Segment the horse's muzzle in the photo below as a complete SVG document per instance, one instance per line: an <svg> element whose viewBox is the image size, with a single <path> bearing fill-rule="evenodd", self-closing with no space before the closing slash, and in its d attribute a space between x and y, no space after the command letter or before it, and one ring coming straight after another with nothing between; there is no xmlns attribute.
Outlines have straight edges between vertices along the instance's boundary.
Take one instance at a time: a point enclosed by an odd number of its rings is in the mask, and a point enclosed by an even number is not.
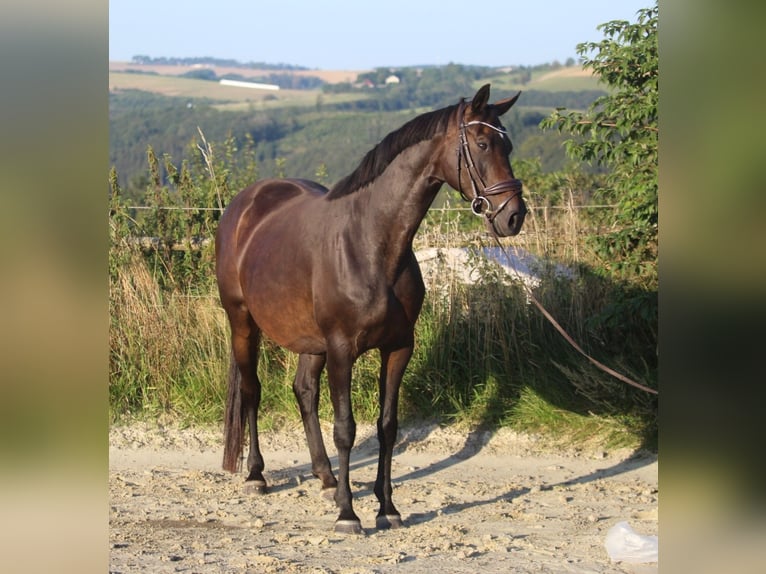
<svg viewBox="0 0 766 574"><path fill-rule="evenodd" d="M494 218L488 222L492 227L495 233L500 237L513 236L517 235L521 230L527 211L524 201L518 196L513 209L510 204L506 206L504 210L498 212Z"/></svg>
<svg viewBox="0 0 766 574"><path fill-rule="evenodd" d="M499 196L503 194L510 193L501 203L486 213L488 225L500 237L517 235L521 230L527 211L526 205L522 198L522 182L517 179L511 179L496 184L485 189L482 199L486 201L486 196Z"/></svg>

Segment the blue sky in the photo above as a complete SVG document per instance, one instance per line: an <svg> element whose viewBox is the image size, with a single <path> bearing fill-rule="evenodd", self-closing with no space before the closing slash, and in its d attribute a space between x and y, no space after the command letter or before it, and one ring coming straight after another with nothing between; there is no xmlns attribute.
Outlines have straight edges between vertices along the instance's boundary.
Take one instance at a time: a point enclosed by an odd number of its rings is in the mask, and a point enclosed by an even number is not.
<svg viewBox="0 0 766 574"><path fill-rule="evenodd" d="M390 66L462 64L491 66L540 64L577 56L575 49L577 43L602 40L603 34L595 28L601 23L618 19L634 21L637 10L653 5L653 0L526 0L519 2L508 0L381 0L374 2L362 0L109 0L109 58L113 61L126 61L137 55L176 57L210 56L248 62L284 63L318 69L358 70Z"/></svg>

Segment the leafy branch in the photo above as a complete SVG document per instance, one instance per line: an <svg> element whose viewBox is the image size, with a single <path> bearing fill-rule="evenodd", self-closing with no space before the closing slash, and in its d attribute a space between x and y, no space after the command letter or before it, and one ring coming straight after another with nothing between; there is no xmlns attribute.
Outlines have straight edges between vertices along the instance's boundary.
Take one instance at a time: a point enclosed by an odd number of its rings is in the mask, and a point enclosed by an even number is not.
<svg viewBox="0 0 766 574"><path fill-rule="evenodd" d="M650 289L657 287L658 217L658 188L657 171L658 149L658 60L657 39L658 5L638 11L636 23L619 20L599 25L605 36L603 41L578 44L577 49L585 68L590 68L610 89L609 93L595 100L585 112L557 109L540 124L545 129L555 129L572 137L564 142L568 156L579 161L604 167L609 171L605 186L600 192L604 201L617 203L618 210L614 221L604 222L605 232L593 238L594 246L605 266L616 278L638 283Z"/></svg>

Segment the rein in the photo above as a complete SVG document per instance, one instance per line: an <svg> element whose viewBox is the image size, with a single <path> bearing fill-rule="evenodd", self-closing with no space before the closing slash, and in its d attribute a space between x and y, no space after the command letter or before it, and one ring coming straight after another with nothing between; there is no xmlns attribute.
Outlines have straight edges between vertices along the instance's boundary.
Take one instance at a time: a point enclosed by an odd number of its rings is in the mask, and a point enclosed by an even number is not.
<svg viewBox="0 0 766 574"><path fill-rule="evenodd" d="M535 296L531 288L522 279L520 275L513 265L510 257L505 247L500 241L493 228L493 238L503 253L509 265L519 281L523 286L527 295L532 302L543 315L573 348L590 362L604 372L631 386L652 394L658 395L658 391L635 381L607 366L600 362L584 351L580 345L573 339L545 308Z"/></svg>
<svg viewBox="0 0 766 574"><path fill-rule="evenodd" d="M466 102L461 100L458 112L459 122L459 137L457 169L458 190L463 199L471 203L471 211L476 215L484 215L489 222L493 238L502 251L512 270L523 286L530 300L544 316L572 347L594 365L606 373L629 385L657 396L658 391L633 380L598 361L586 352L582 348L563 328L545 308L535 296L531 288L521 279L520 275L513 265L505 246L501 243L493 222L496 217L511 200L522 192L522 182L517 179L504 180L487 187L475 166L470 150L466 133L467 127L474 125L484 125L503 135L507 135L507 130L482 121L465 122L464 118ZM462 189L461 173L464 160L471 183L473 199L469 198ZM495 209L487 197L498 195L507 192L514 192Z"/></svg>

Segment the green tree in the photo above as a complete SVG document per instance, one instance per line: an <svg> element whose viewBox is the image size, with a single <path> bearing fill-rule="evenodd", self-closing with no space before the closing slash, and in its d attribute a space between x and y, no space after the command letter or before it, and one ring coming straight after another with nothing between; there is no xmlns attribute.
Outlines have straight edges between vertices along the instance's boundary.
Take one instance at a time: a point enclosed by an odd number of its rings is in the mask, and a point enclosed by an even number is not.
<svg viewBox="0 0 766 574"><path fill-rule="evenodd" d="M605 233L593 238L596 250L606 268L615 278L635 282L648 289L657 289L658 182L657 177L658 143L658 43L657 39L658 7L656 3L653 7L639 10L636 22L612 21L599 26L605 37L603 41L578 44L577 51L582 58L584 67L591 69L609 89L608 94L596 99L584 113L559 108L540 124L545 129L555 128L574 137L565 142L567 154L573 159L602 166L608 171L605 187L600 191L602 199L618 205L617 212L608 223Z"/></svg>

